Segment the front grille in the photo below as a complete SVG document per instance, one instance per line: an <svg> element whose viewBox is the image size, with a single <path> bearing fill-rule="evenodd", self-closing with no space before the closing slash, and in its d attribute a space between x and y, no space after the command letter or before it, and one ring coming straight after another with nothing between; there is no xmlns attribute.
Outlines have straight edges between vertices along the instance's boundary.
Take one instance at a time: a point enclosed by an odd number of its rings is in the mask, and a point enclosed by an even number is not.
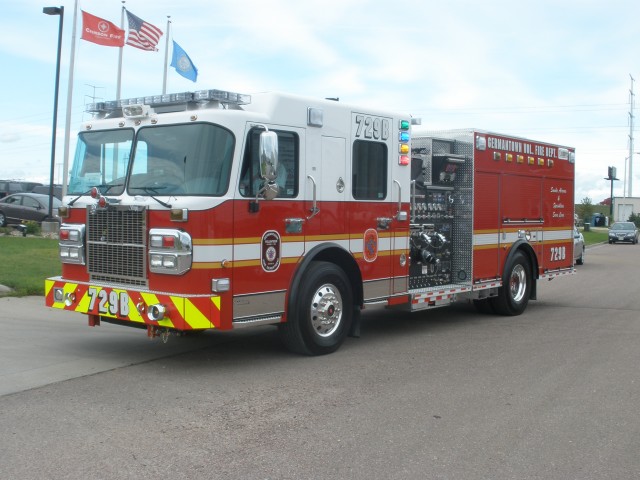
<svg viewBox="0 0 640 480"><path fill-rule="evenodd" d="M130 285L147 286L146 269L146 209L139 207L111 205L104 209L98 209L92 206L87 208L87 260L88 270L92 281L97 281Z"/></svg>

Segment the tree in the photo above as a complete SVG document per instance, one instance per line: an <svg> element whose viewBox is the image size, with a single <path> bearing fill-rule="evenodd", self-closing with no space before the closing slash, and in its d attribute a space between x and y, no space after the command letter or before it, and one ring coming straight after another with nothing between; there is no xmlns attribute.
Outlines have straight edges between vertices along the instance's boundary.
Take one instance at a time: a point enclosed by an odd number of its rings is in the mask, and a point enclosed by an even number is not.
<svg viewBox="0 0 640 480"><path fill-rule="evenodd" d="M638 214L632 213L629 217L628 221L632 222L637 226L635 227L640 227L640 214Z"/></svg>
<svg viewBox="0 0 640 480"><path fill-rule="evenodd" d="M576 212L579 218L588 221L593 214L594 208L593 203L591 198L587 197L582 199L581 203L576 206Z"/></svg>

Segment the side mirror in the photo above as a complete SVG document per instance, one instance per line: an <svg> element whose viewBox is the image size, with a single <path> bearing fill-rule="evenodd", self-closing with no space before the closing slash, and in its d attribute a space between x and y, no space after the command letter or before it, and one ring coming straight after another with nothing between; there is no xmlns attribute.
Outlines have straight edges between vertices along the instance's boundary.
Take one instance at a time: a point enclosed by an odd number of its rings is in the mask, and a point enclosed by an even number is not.
<svg viewBox="0 0 640 480"><path fill-rule="evenodd" d="M274 182L277 177L278 155L278 138L276 133L272 131L263 131L260 136L259 150L260 154L260 167L261 177L270 183Z"/></svg>

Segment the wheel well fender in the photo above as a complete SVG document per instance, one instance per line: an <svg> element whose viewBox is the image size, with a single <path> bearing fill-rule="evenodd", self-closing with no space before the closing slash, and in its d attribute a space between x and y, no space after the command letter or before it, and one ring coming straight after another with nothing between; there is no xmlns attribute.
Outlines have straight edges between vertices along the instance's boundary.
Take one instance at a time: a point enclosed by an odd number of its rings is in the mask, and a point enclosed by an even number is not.
<svg viewBox="0 0 640 480"><path fill-rule="evenodd" d="M518 252L522 252L528 260L531 268L531 282L532 282L530 295L530 299L535 300L537 299L537 280L539 276L538 259L536 253L528 242L524 240L517 240L512 246L506 259L504 265L508 265L511 261L514 255ZM504 277L504 270L503 275Z"/></svg>
<svg viewBox="0 0 640 480"><path fill-rule="evenodd" d="M355 260L351 254L343 248L337 244L329 242L315 247L309 251L298 265L292 279L288 293L287 306L287 311L291 311L293 307L293 300L297 297L303 276L313 261L326 261L334 264L343 270L348 278L352 288L354 305L362 306L363 302L363 293L362 278L360 270Z"/></svg>

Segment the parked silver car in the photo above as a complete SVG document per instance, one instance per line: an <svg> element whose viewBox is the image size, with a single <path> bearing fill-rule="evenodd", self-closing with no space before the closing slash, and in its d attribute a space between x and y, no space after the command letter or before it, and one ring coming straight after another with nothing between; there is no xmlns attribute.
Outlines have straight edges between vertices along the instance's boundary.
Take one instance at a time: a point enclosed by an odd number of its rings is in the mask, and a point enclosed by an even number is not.
<svg viewBox="0 0 640 480"><path fill-rule="evenodd" d="M49 196L47 195L28 193L19 193L5 197L0 200L0 227L10 224L19 224L25 221L35 221L39 223L46 220L50 220L59 221L58 212L58 208L62 202L53 196L52 213L52 218L48 216L49 206Z"/></svg>
<svg viewBox="0 0 640 480"><path fill-rule="evenodd" d="M585 248L585 244L583 234L579 231L577 227L574 226L574 260L576 264L581 265L584 263Z"/></svg>
<svg viewBox="0 0 640 480"><path fill-rule="evenodd" d="M609 244L619 242L631 242L633 245L638 243L639 234L638 229L633 222L616 222L609 228L608 240Z"/></svg>

